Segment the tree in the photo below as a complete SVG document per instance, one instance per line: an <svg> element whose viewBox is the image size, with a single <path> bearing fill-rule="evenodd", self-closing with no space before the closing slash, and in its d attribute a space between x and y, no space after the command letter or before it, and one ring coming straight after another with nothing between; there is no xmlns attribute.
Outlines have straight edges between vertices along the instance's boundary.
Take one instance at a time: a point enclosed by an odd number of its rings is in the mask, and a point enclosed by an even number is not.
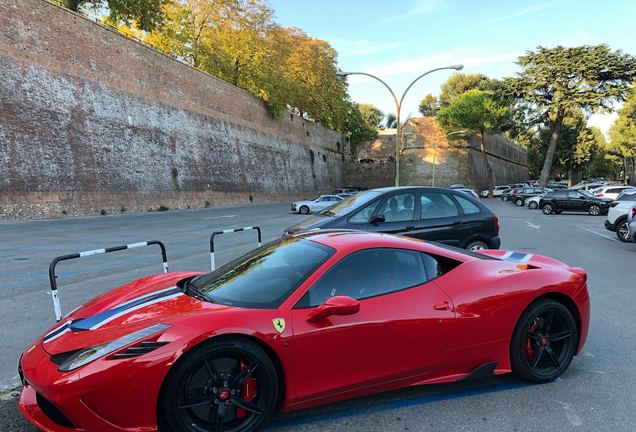
<svg viewBox="0 0 636 432"><path fill-rule="evenodd" d="M623 177L626 182L630 171L628 162L630 159L632 164L631 171L633 171L636 160L636 93L633 89L625 104L619 111L619 115L617 119L610 129L610 142L607 152L619 158L623 166Z"/></svg>
<svg viewBox="0 0 636 432"><path fill-rule="evenodd" d="M388 129L396 128L397 126L397 118L395 114L393 113L388 113L386 116L385 128Z"/></svg>
<svg viewBox="0 0 636 432"><path fill-rule="evenodd" d="M437 97L429 93L422 100L419 105L418 111L425 117L434 117L436 114L439 108Z"/></svg>
<svg viewBox="0 0 636 432"><path fill-rule="evenodd" d="M384 113L372 104L358 104L358 108L365 122L371 127L377 129L382 127L382 122L384 118Z"/></svg>
<svg viewBox="0 0 636 432"><path fill-rule="evenodd" d="M493 181L492 170L488 161L485 146L485 133L493 134L498 132L505 121L508 111L507 107L498 105L489 93L481 90L473 89L466 92L457 97L451 104L441 109L438 113L437 118L444 129L448 132L459 130L463 130L467 134L479 134L480 138L480 150L482 154L486 174L488 183L489 196L493 196Z"/></svg>
<svg viewBox="0 0 636 432"><path fill-rule="evenodd" d="M536 51L531 51L519 58L517 62L523 70L514 78L509 78L506 82L506 90L509 95L530 104L538 113L540 117L554 119L550 125L550 139L540 176L540 185L545 186L550 176L556 148L568 110L583 110L587 112L609 112L615 102L624 100L627 95L630 84L636 76L636 58L618 51L612 51L607 45L587 46L568 48L560 46L553 48L538 47Z"/></svg>
<svg viewBox="0 0 636 432"><path fill-rule="evenodd" d="M449 77L447 81L442 84L439 99L439 106L444 107L450 105L454 100L467 91L472 89L485 90L490 90L490 79L482 74L475 74L455 73Z"/></svg>
<svg viewBox="0 0 636 432"><path fill-rule="evenodd" d="M347 111L343 127L342 132L347 133L350 137L351 150L352 154L356 153L357 146L360 142L374 140L378 135L377 130L366 122L358 106L360 105L347 101Z"/></svg>
<svg viewBox="0 0 636 432"><path fill-rule="evenodd" d="M163 19L163 13L162 6L167 3L167 0L56 0L61 4L73 11L78 12L85 9L91 9L95 10L106 9L109 11L109 17L110 21L117 24L122 23L129 25L134 22L137 28L146 31L152 30L159 26Z"/></svg>

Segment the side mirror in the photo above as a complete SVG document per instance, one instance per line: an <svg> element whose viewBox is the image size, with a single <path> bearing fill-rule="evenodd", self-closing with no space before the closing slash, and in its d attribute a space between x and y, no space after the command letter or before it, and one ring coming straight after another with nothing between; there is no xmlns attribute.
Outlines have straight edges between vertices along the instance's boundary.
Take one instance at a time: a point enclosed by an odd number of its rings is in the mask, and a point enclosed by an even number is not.
<svg viewBox="0 0 636 432"><path fill-rule="evenodd" d="M343 316L344 315L351 315L359 312L360 306L358 301L348 296L341 296L335 296L328 299L322 304L315 309L307 316L306 321L312 323L322 321L330 316L337 315Z"/></svg>
<svg viewBox="0 0 636 432"><path fill-rule="evenodd" d="M369 221L370 224L375 225L385 222L385 216L383 215L375 215L377 216L373 216Z"/></svg>

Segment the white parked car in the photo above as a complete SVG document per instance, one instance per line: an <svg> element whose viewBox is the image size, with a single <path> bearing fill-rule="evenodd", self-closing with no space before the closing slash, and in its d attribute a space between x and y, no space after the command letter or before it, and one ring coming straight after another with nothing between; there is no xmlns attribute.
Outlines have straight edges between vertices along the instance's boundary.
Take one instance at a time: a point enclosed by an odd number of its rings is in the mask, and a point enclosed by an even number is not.
<svg viewBox="0 0 636 432"><path fill-rule="evenodd" d="M630 240L629 229L628 215L632 208L636 203L636 194L632 194L630 195L623 195L620 199L613 202L610 205L605 223L606 229L615 232L619 240L626 242Z"/></svg>
<svg viewBox="0 0 636 432"><path fill-rule="evenodd" d="M544 194L542 194L532 197L531 197L525 200L525 205L529 207L527 208L534 209L538 209L540 199L542 198Z"/></svg>
<svg viewBox="0 0 636 432"><path fill-rule="evenodd" d="M337 202L342 201L344 198L338 195L320 195L311 200L304 200L293 202L291 205L291 210L293 213L306 214L311 213L315 213L325 209L329 207Z"/></svg>
<svg viewBox="0 0 636 432"><path fill-rule="evenodd" d="M619 194L625 190L630 189L636 189L632 186L602 186L591 191L591 193L600 198L605 199L612 200L616 200Z"/></svg>
<svg viewBox="0 0 636 432"><path fill-rule="evenodd" d="M500 197L504 190L508 189L511 187L507 185L502 185L504 186L494 186L493 191L493 197ZM480 195L486 199L489 195L489 190L484 190L480 192Z"/></svg>

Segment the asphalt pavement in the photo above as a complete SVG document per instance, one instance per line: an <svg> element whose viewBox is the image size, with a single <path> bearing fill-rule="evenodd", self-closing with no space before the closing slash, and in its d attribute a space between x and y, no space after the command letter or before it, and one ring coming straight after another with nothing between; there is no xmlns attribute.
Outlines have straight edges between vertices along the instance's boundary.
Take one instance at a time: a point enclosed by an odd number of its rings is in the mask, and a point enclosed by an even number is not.
<svg viewBox="0 0 636 432"><path fill-rule="evenodd" d="M316 408L288 415L278 415L267 425L266 430L287 431L517 431L540 430L583 431L633 431L636 427L636 367L636 351L633 344L636 325L633 308L636 303L634 272L636 245L622 243L602 226L605 218L579 214L547 215L496 200L483 201L500 217L502 248L528 251L549 256L587 270L592 306L592 317L589 337L583 353L575 359L566 373L556 382L543 385L530 385L509 376L462 383L411 388ZM289 213L288 204L268 204L135 214L66 218L54 220L0 223L0 321L2 348L0 352L0 418L0 432L35 431L17 414L17 402L9 391L19 386L16 365L20 351L54 321L47 271L50 260L58 255L149 240L162 240L167 247L170 270L205 270L209 268L209 235L216 230L257 225L263 229L264 241L278 237L284 228L303 217ZM162 271L158 247L149 247L63 262L58 267L58 282L63 311L67 312L96 295L137 277ZM250 250L257 242L253 230L219 237L217 244L217 264L222 264Z"/></svg>

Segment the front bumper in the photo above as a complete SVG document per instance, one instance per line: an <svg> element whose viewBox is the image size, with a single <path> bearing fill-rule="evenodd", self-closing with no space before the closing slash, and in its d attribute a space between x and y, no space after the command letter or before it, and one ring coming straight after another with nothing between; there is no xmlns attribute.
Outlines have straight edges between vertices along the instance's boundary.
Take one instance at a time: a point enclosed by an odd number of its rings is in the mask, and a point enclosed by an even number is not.
<svg viewBox="0 0 636 432"><path fill-rule="evenodd" d="M501 240L499 236L494 236L489 239L490 245L489 243L489 247L492 249L499 249L501 245Z"/></svg>
<svg viewBox="0 0 636 432"><path fill-rule="evenodd" d="M79 432L88 431L111 432L140 432L155 431L157 427L156 408L160 387L170 366L175 360L174 353L160 349L138 358L115 362L111 360L101 359L70 372L60 372L57 365L51 361L51 357L38 342L25 352L19 363L24 385L19 402L20 411L29 422L46 432Z"/></svg>
<svg viewBox="0 0 636 432"><path fill-rule="evenodd" d="M607 220L604 223L606 229L615 233L616 229L615 225L611 223Z"/></svg>

